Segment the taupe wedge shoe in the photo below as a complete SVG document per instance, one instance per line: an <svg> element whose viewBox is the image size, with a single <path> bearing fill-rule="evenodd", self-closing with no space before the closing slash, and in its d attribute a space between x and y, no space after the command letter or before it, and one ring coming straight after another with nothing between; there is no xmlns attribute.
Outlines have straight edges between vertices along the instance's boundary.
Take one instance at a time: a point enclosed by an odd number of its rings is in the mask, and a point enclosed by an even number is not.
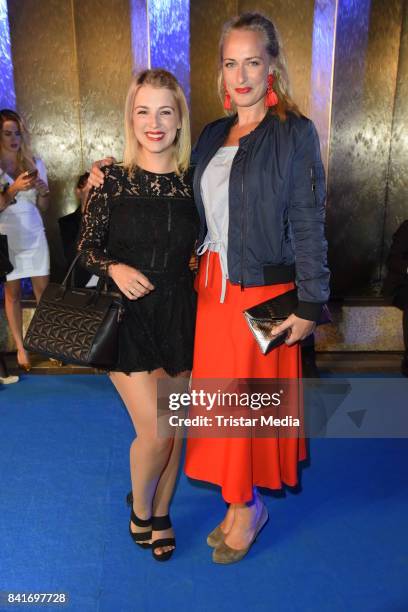
<svg viewBox="0 0 408 612"><path fill-rule="evenodd" d="M217 547L213 551L212 558L215 563L222 564L229 564L238 562L244 558L250 549L253 543L255 542L258 535L267 522L269 517L266 507L263 505L262 511L252 540L248 546L244 549L237 550L228 546L223 539Z"/></svg>
<svg viewBox="0 0 408 612"><path fill-rule="evenodd" d="M207 537L207 543L209 547L215 548L220 545L223 541L225 537L225 535L220 526L217 526Z"/></svg>

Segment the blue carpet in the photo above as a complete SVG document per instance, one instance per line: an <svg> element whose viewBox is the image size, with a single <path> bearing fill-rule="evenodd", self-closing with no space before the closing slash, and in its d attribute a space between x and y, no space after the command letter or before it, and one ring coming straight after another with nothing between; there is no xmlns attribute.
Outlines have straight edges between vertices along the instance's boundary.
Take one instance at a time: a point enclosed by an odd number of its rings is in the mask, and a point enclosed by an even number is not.
<svg viewBox="0 0 408 612"><path fill-rule="evenodd" d="M304 612L402 612L408 610L408 489L407 485L408 439L354 440L311 440L311 465L302 471L302 492L266 495L270 521L244 562L229 566L212 565L205 538L226 509L215 488L197 484L181 476L171 513L177 533L177 551L169 563L160 564L134 545L127 533L128 511L123 499L129 489L128 448L133 436L130 421L108 378L101 376L25 376L20 383L0 390L1 449L0 550L0 591L67 592L71 601L64 609L82 612L115 612L189 610ZM17 609L56 609L52 607L24 605Z"/></svg>

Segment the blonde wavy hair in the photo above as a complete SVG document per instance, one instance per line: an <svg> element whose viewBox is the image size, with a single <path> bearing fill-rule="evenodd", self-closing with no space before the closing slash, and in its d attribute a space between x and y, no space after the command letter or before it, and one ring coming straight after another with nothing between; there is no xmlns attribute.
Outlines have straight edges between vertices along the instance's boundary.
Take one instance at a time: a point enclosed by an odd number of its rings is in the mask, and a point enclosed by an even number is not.
<svg viewBox="0 0 408 612"><path fill-rule="evenodd" d="M177 131L177 135L174 144L174 158L177 174L187 171L190 162L191 146L191 138L189 112L185 96L183 91L175 76L169 72L163 69L147 69L136 74L132 79L127 95L125 105L125 147L123 159L123 165L130 171L137 169L136 159L139 145L134 133L133 124L133 119L134 101L137 93L142 85L150 85L156 88L166 88L171 91L174 97L179 115L181 124L181 128Z"/></svg>
<svg viewBox="0 0 408 612"><path fill-rule="evenodd" d="M247 12L233 18L224 24L219 43L219 66L217 82L219 98L223 103L224 97L224 87L222 70L223 64L223 47L226 36L233 30L246 30L260 32L264 35L267 52L274 62L274 68L273 72L274 76L273 88L278 98L278 104L270 109L269 112L278 115L281 120L286 120L287 112L291 112L297 115L301 114L296 104L291 97L289 78L286 59L283 50L280 36L274 24L268 18L261 14L256 12ZM231 115L236 113L236 109L231 99L232 105L232 109L225 114Z"/></svg>
<svg viewBox="0 0 408 612"><path fill-rule="evenodd" d="M30 136L23 119L18 113L10 109L0 109L0 130L3 130L4 122L11 121L17 124L19 130L21 135L21 146L17 153L18 170L22 172L36 168L34 156L31 149ZM0 143L0 153L1 151L1 141Z"/></svg>

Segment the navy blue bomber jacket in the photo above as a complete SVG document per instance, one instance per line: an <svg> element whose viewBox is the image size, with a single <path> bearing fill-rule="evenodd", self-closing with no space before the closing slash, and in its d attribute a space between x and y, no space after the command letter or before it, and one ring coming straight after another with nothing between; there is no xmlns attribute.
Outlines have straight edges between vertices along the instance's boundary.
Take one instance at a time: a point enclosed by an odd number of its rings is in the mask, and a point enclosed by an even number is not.
<svg viewBox="0 0 408 612"><path fill-rule="evenodd" d="M229 185L229 223L227 256L229 282L246 287L284 283L296 281L299 303L295 313L301 318L318 321L322 305L327 302L329 295L329 271L327 265L327 244L324 231L325 215L325 176L320 153L319 139L313 123L309 119L289 113L286 120L282 122L277 116L268 113L258 126L249 134L239 140L239 148L232 164ZM193 152L192 163L195 167L194 178L194 194L201 222L198 246L202 244L207 233L204 208L200 186L203 173L210 160L225 141L228 133L237 116L233 116L220 119L207 125L201 134Z"/></svg>

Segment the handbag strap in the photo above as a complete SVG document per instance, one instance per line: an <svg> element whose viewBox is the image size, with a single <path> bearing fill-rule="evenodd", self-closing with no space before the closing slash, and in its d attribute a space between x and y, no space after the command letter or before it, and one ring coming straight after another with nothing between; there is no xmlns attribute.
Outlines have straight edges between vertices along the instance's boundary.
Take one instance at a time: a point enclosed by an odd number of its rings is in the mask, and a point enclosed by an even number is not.
<svg viewBox="0 0 408 612"><path fill-rule="evenodd" d="M65 292L69 283L70 288L74 288L74 277L75 267L78 262L79 258L87 251L83 251L78 253L73 260L61 284L61 289ZM95 290L99 296L102 290L107 291L107 280L106 276L99 276L97 284Z"/></svg>

